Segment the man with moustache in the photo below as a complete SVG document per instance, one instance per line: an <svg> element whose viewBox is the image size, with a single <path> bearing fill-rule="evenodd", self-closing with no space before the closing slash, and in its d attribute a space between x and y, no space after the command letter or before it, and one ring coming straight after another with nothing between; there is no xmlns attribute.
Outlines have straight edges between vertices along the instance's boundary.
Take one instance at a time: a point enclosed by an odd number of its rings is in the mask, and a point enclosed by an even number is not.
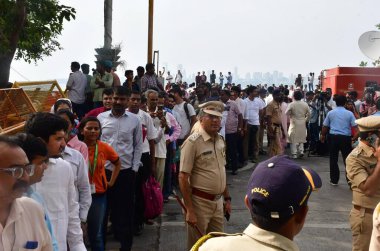
<svg viewBox="0 0 380 251"><path fill-rule="evenodd" d="M121 169L117 179L113 187L108 190L108 198L112 224L115 236L120 242L121 246L120 251L131 250L133 240L134 226L135 188L136 174L139 169L143 146L142 126L138 117L134 114L126 110L128 107L128 102L130 97L130 93L127 87L121 86L114 89L113 103L111 111L104 112L97 116L101 124L102 130L101 140L107 143L113 147L120 157L121 165ZM105 166L107 178L111 178L113 165L109 164Z"/></svg>
<svg viewBox="0 0 380 251"><path fill-rule="evenodd" d="M53 248L54 251L59 251L57 242L55 238L49 215L46 206L45 202L40 194L35 191L34 185L42 180L43 174L47 167L49 161L47 148L45 144L42 139L36 137L30 134L20 133L10 138L13 140L22 148L26 155L30 163L34 165L34 169L33 173L29 178L29 187L26 192L25 196L32 199L43 207L45 215L45 222L49 232L51 236Z"/></svg>
<svg viewBox="0 0 380 251"><path fill-rule="evenodd" d="M231 209L231 198L227 189L225 167L226 162L225 153L225 144L223 139L218 133L221 124L222 112L224 109L223 103L219 101L211 101L201 105L199 114L200 122L199 128L186 139L181 148L180 167L179 182L186 209L187 235L188 240L187 242L189 250L201 236L196 229L197 227L203 235L215 231L223 231L223 210L230 215ZM223 208L223 204L222 195L225 203L225 208Z"/></svg>
<svg viewBox="0 0 380 251"><path fill-rule="evenodd" d="M35 184L35 191L41 195L46 204L48 213L53 227L53 231L58 243L59 250L66 251L68 245L71 251L87 251L83 242L83 235L81 227L81 222L79 216L79 205L76 198L76 193L74 181L74 175L71 167L69 163L60 157L66 145L65 140L65 135L68 128L68 122L64 119L54 114L40 112L32 115L26 123L25 128L26 132L42 139L46 145L48 152L49 161L48 166L41 181Z"/></svg>
<svg viewBox="0 0 380 251"><path fill-rule="evenodd" d="M26 250L30 249L37 250L49 251L53 250L51 238L44 221L44 212L40 205L39 205L31 199L26 197L20 198L26 191L28 187L29 176L33 175L34 165L30 164L25 152L13 141L8 138L0 136L0 250Z"/></svg>

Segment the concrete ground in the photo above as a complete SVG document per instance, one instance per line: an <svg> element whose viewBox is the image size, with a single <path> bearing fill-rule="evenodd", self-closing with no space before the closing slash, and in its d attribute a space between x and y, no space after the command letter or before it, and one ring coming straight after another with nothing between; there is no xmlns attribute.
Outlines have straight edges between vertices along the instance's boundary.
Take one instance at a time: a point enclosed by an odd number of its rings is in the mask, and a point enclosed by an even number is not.
<svg viewBox="0 0 380 251"><path fill-rule="evenodd" d="M329 184L329 159L325 157L305 157L302 159L296 160L299 164L310 167L317 171L322 178L323 186L319 191L312 194L309 203L309 213L304 227L302 231L295 239L301 250L336 251L346 251L351 250L351 233L348 218L351 207L351 194L345 179L344 166L340 160L341 179L338 186L334 187ZM184 218L181 212L181 209L176 200L172 200L165 204L163 214L156 220L154 225L146 226L142 235L134 238L134 244L132 250L137 251L179 251L186 250L186 236ZM244 204L243 200L245 195L247 182L254 167L254 163L250 163L239 171L238 175L232 176L228 170L227 181L232 200L232 212L230 221L225 223L225 232L232 233L242 232L251 221L250 215ZM110 236L107 246L107 250L118 250L118 243L113 240ZM261 156L259 160L263 160L267 157Z"/></svg>

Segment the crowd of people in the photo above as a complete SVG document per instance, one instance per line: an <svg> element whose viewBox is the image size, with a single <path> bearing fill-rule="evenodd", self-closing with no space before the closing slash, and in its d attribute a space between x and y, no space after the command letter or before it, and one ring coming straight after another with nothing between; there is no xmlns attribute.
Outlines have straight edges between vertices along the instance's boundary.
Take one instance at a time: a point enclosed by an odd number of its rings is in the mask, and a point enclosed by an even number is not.
<svg viewBox="0 0 380 251"><path fill-rule="evenodd" d="M179 70L174 79L168 71L165 79L165 69L157 75L153 64L138 67L136 77L133 70L124 71L126 79L123 84L114 71L110 61L100 61L91 76L88 65L73 62L67 85L68 99L57 99L50 113L40 112L32 115L26 123L25 132L8 138L0 138L2 170L10 174L8 193L0 190L4 205L8 206L8 214L0 212L3 247L25 247L23 240L37 240L40 250L86 250L85 243L93 250L105 250L107 232L111 232L120 243L120 250L131 250L134 235L142 235L145 224L153 224L152 219L147 219L144 214L145 207L143 185L153 175L161 187L164 202L168 202L175 188L179 188L183 194L188 236L188 249L192 247L203 234L223 230L223 218L231 212L231 200L226 183L226 168L233 176L249 162L257 163L259 154L271 157L257 166L249 182L246 203L256 224L247 228L247 235L265 231L279 232L285 224L293 233L290 239L301 230L307 211L307 200L312 190L321 187L320 177L311 170L305 171L293 161L284 157L287 147L291 159L303 158L306 152L310 155L324 155L328 143L330 159L330 185L337 186L339 180L338 153L342 153L347 172L347 181L353 192L353 208L350 217L353 236L353 245L368 250L372 227L372 217L361 217L366 214L373 215L375 207L380 200L380 188L376 179L380 172L377 166L380 151L376 144L380 126L376 118L380 113L380 102L374 88L366 88L363 103L355 90L345 95L332 95L331 89L322 90L319 86L301 86L296 80L295 85L250 85L243 89L241 85L233 83L230 71L225 79L220 71L219 83L213 69L208 82L204 71L189 85L183 81ZM24 210L36 228L27 227L27 219L22 219L15 231L10 230L12 222L8 220ZM222 243L207 241L200 251ZM41 209L26 198L18 199L22 194L40 203ZM294 191L289 198L281 193L286 188ZM296 250L295 244L287 242L288 250ZM265 183L263 177L273 177L270 181L274 186ZM288 203L293 210L279 211ZM10 242L12 235L17 241ZM272 205L268 200L277 201ZM29 242L25 245L37 245Z"/></svg>

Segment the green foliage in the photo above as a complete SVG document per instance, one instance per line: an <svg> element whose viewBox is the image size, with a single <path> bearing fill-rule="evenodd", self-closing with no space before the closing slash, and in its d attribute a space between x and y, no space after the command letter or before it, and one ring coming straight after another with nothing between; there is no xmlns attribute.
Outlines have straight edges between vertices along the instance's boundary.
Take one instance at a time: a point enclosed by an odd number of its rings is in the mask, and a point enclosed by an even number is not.
<svg viewBox="0 0 380 251"><path fill-rule="evenodd" d="M361 67L367 67L368 62L361 61L359 65Z"/></svg>
<svg viewBox="0 0 380 251"><path fill-rule="evenodd" d="M23 59L28 62L36 61L40 59L44 56L50 56L55 51L62 48L57 40L63 29L63 24L64 20L70 21L71 19L75 19L75 9L71 7L59 4L57 0L0 0L0 54L4 54L10 52L16 48L17 50L15 54L16 59ZM26 10L25 22L22 22L18 28L17 23L23 13L24 12L20 12L20 6ZM18 38L15 42L13 38L15 32L19 32Z"/></svg>
<svg viewBox="0 0 380 251"><path fill-rule="evenodd" d="M376 26L380 31L380 24L377 24Z"/></svg>

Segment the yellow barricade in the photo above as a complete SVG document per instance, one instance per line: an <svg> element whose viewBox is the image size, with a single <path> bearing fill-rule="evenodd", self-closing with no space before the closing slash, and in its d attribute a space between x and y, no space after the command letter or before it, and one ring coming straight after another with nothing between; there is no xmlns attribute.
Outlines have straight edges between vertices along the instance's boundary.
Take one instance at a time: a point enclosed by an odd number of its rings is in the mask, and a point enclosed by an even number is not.
<svg viewBox="0 0 380 251"><path fill-rule="evenodd" d="M30 99L36 110L42 112L49 112L52 106L53 106L57 99L66 97L63 91L56 80L50 80L48 81L40 81L20 82L16 82L13 84L13 88L22 88Z"/></svg>
<svg viewBox="0 0 380 251"><path fill-rule="evenodd" d="M23 131L25 123L31 113L37 112L31 101L22 88L11 88L9 89L0 89L0 134L15 134L19 132Z"/></svg>

